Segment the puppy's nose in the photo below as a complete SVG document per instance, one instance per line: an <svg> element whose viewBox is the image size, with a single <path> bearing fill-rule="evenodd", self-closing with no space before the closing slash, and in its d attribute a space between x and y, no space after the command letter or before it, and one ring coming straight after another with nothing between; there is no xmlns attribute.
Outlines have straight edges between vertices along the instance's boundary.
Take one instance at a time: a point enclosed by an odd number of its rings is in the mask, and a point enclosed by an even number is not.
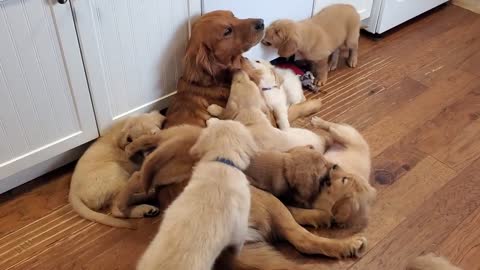
<svg viewBox="0 0 480 270"><path fill-rule="evenodd" d="M254 24L254 26L255 30L260 31L260 30L264 30L264 20L262 19L257 19Z"/></svg>

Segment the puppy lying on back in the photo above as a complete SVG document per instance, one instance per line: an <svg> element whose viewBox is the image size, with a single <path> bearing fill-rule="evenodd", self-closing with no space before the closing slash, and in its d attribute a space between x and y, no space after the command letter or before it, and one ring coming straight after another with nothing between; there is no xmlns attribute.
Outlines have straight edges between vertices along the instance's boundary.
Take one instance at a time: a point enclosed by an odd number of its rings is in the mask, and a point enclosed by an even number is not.
<svg viewBox="0 0 480 270"><path fill-rule="evenodd" d="M166 211L158 233L153 240L140 260L137 269L142 270L174 269L189 270L211 270L218 256L227 248L233 249L236 254L240 251L247 236L250 205L250 193L249 184L243 172L248 166L251 158L255 153L257 148L253 138L247 128L238 122L214 120L207 120L207 128L203 130L197 142L191 149L191 154L200 158L199 162L195 167L189 183L184 190Z"/></svg>
<svg viewBox="0 0 480 270"><path fill-rule="evenodd" d="M304 211L292 208L292 213L299 224L316 226L329 225L331 221L343 226L356 224L361 221L365 221L368 215L368 210L376 196L376 190L371 186L369 181L371 166L371 162L369 146L359 132L352 127L344 124L338 124L325 121L318 117L312 118L312 124L329 132L334 142L327 150L324 155L325 159L332 164L336 164L331 167L328 180L315 200L312 206L313 211Z"/></svg>
<svg viewBox="0 0 480 270"><path fill-rule="evenodd" d="M267 61L263 60L256 60L251 62L255 69L260 71L262 75L259 84L263 96L269 109L273 111L278 127L283 130L290 127L290 123L288 117L288 109L290 105L299 103L305 101L305 98L300 80L291 70L276 68Z"/></svg>
<svg viewBox="0 0 480 270"><path fill-rule="evenodd" d="M360 17L353 6L344 4L335 4L325 8L311 18L297 22L290 20L278 20L273 22L267 29L262 43L267 46L272 46L278 49L278 54L283 57L289 57L295 54L299 54L305 59L313 62L314 66L314 71L317 81L317 87L326 84L329 69L335 69L338 61L340 49L344 47L349 50L349 54L347 63L351 68L357 65L358 46L360 26ZM329 55L332 59L331 61L332 67L328 66Z"/></svg>
<svg viewBox="0 0 480 270"><path fill-rule="evenodd" d="M264 112L266 107L258 87L244 72L237 72L234 76L229 100L225 109L217 105L209 105L208 110L212 116L217 116L222 119L230 119L238 121L247 126L252 133L260 149L266 151L287 151L294 147L299 146L312 145L317 151L324 152L326 142L325 138L320 136L309 130L298 128L289 128L285 130L280 130L272 126L268 120Z"/></svg>
<svg viewBox="0 0 480 270"><path fill-rule="evenodd" d="M298 205L308 206L319 193L322 180L328 175L330 165L326 161L321 153L313 149L313 146L298 146L286 152L272 151L265 151L257 153L245 172L251 184L256 187L269 192L285 201L293 201Z"/></svg>
<svg viewBox="0 0 480 270"><path fill-rule="evenodd" d="M127 145L134 140L139 137L146 134L153 134L159 132L165 117L157 112L149 113L136 116L114 123L112 127L93 144L88 149L83 155L78 162L73 173L70 187L69 200L73 208L80 216L93 221L110 226L131 228L133 226L129 222L112 217L105 214L94 211L99 210L111 204L113 198L121 189L127 185L127 182L133 172L138 169L135 163L131 162L126 155L124 150ZM144 205L138 207L125 217L142 217L145 215L156 214L154 209Z"/></svg>

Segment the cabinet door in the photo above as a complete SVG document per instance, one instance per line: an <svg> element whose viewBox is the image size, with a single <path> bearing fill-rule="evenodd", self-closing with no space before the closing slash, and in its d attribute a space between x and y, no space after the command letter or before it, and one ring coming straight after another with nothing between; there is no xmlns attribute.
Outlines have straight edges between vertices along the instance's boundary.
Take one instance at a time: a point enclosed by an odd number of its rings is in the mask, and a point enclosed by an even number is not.
<svg viewBox="0 0 480 270"><path fill-rule="evenodd" d="M29 179L11 178L17 173L58 155L95 138L98 134L76 34L69 4L62 5L52 0L9 0L0 2L0 174L0 193Z"/></svg>
<svg viewBox="0 0 480 270"><path fill-rule="evenodd" d="M360 14L361 20L363 20L370 17L371 12L373 3L373 0L315 0L314 13L314 14L318 12L325 7L332 4L340 4L338 3L350 4L354 6L359 14Z"/></svg>
<svg viewBox="0 0 480 270"><path fill-rule="evenodd" d="M181 74L182 68L182 60L188 35L189 15L200 11L200 0L192 0L192 4L185 0L75 0L72 3L82 52L98 124L101 132L115 120L135 112L147 111L155 107L160 108L166 106L169 97L175 92L177 80Z"/></svg>
<svg viewBox="0 0 480 270"><path fill-rule="evenodd" d="M266 26L275 20L285 18L296 20L299 20L311 17L314 0L248 0L236 1L214 0L203 0L203 6L202 13L209 12L215 10L230 10L239 18L263 18ZM275 50L259 44L246 53L245 56L255 59L272 59L278 57Z"/></svg>

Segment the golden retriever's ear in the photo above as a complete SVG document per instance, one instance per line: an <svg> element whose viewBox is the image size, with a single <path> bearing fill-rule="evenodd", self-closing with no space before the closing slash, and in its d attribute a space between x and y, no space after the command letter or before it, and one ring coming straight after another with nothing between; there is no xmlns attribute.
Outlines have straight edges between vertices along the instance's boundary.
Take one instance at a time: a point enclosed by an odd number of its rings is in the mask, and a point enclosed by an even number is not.
<svg viewBox="0 0 480 270"><path fill-rule="evenodd" d="M213 66L209 56L210 52L206 45L202 44L202 43L191 40L184 59L184 75L186 80L192 82L196 82L200 81L205 77L205 73L211 76L214 76Z"/></svg>

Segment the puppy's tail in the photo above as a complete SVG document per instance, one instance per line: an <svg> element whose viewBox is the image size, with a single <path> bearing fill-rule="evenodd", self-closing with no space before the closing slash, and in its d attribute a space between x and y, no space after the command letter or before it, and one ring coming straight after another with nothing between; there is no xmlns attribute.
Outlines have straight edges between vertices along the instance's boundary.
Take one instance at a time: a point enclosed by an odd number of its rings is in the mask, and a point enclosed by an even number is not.
<svg viewBox="0 0 480 270"><path fill-rule="evenodd" d="M436 255L432 253L426 255L420 256L410 261L407 265L406 270L461 270L461 269L453 265L446 259L442 257Z"/></svg>
<svg viewBox="0 0 480 270"><path fill-rule="evenodd" d="M115 227L133 229L135 228L133 224L125 220L119 219L102 213L96 212L87 207L84 203L74 192L70 191L69 196L69 200L72 207L80 216L91 221L110 226Z"/></svg>
<svg viewBox="0 0 480 270"><path fill-rule="evenodd" d="M259 243L249 244L245 245L235 260L235 270L300 270L313 269L308 267L308 265L302 264L298 264L285 258L282 254L271 246L264 242L257 242Z"/></svg>

